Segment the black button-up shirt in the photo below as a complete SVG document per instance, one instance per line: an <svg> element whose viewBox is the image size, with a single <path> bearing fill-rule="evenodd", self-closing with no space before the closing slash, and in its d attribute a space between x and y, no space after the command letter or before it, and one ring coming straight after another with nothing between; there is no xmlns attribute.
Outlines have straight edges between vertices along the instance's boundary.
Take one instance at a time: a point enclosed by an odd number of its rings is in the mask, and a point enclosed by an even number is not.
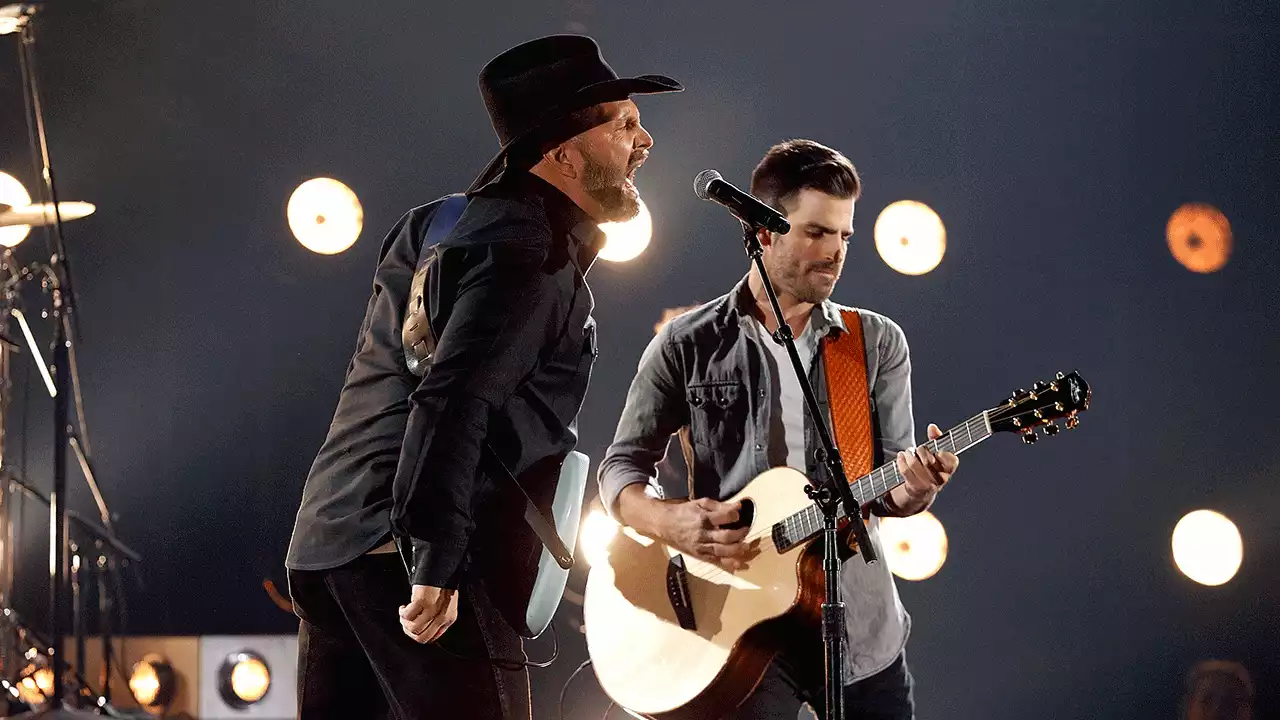
<svg viewBox="0 0 1280 720"><path fill-rule="evenodd" d="M427 228L439 201L408 212L384 241L356 351L350 363L331 426L307 479L286 562L292 570L324 570L346 564L395 535L414 538L414 584L456 587L475 532L493 535L527 530L517 510L495 518L491 507L521 508L520 504L486 502L512 490L507 480L486 477L479 465L486 441L536 500L553 492L559 462L577 443L575 420L586 391L596 351L592 295L584 277L604 239L596 224L561 192L535 176L521 172L475 193L451 235L442 241L427 303L438 341L429 372L420 380L407 369L401 335L413 275Z"/></svg>

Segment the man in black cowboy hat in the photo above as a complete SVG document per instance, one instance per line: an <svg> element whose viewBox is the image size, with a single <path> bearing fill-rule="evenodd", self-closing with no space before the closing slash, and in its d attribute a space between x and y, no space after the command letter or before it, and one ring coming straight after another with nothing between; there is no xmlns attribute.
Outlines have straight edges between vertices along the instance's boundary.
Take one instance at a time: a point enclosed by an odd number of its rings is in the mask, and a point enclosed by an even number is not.
<svg viewBox="0 0 1280 720"><path fill-rule="evenodd" d="M537 500L554 491L556 468L576 443L575 422L596 352L591 294L584 277L604 241L598 223L629 219L639 211L634 175L654 142L641 126L632 95L680 91L681 85L660 75L620 79L604 61L594 40L580 36L553 36L521 44L492 60L480 74L480 88L502 150L476 180L456 227L433 248L420 310L434 346L423 378L411 372L402 335L420 252L441 200L409 212L385 240L360 336L329 432L308 476L286 563L300 627L298 707L301 718L378 716L496 718L529 716L529 686L519 637L501 594L509 575L531 575L532 568L504 566L505 556L529 556L530 533L501 480L480 469L486 444ZM412 539L408 578L393 538Z"/></svg>

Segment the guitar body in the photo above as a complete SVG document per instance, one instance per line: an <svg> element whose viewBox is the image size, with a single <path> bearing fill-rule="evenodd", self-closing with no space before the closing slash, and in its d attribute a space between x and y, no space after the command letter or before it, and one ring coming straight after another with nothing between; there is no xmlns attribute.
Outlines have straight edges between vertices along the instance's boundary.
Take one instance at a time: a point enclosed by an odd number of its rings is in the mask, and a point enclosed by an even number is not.
<svg viewBox="0 0 1280 720"><path fill-rule="evenodd" d="M589 473L590 460L586 455L577 451L571 451L563 463L551 507L551 518L557 533L564 544L570 548L574 546L581 518L583 500ZM546 547L540 547L540 556L525 615L525 626L520 628L522 636L530 638L540 636L550 624L563 596L571 569L561 567Z"/></svg>
<svg viewBox="0 0 1280 720"><path fill-rule="evenodd" d="M816 627L822 596L820 559L801 544L781 554L772 548L769 531L774 524L813 504L804 491L807 481L803 474L785 466L763 473L729 501L742 501L751 512L749 537L762 536L762 551L745 570L732 573L714 565L684 555L689 599L696 627L682 627L668 592L668 572L678 551L626 528L619 532L609 547L608 562L596 562L588 577L584 606L584 618L589 652L601 686L616 703L632 712L656 718L712 718L740 705L757 685L777 649L777 636L799 630L797 623ZM816 573L816 582L804 582Z"/></svg>

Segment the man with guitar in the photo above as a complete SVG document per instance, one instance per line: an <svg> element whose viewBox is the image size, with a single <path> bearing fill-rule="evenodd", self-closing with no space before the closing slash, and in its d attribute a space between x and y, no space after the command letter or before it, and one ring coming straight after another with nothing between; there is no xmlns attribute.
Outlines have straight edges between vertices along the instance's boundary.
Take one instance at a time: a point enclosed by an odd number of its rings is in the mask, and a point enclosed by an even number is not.
<svg viewBox="0 0 1280 720"><path fill-rule="evenodd" d="M557 491L557 473L576 443L576 420L596 353L592 298L585 276L604 240L598 223L633 218L639 210L634 175L652 146L631 95L680 91L680 84L662 75L620 79L604 61L595 42L588 37L560 35L527 42L497 56L480 73L480 89L502 149L465 196L453 196L410 211L384 241L357 347L326 439L308 475L286 563L300 627L298 699L300 718L528 718L529 688L519 633L527 617L512 599L531 587L541 549L516 484L501 477L513 474L540 510Z"/></svg>
<svg viewBox="0 0 1280 720"><path fill-rule="evenodd" d="M726 296L667 322L644 352L613 442L600 467L601 500L618 522L687 556L735 573L750 567L762 538L747 539L747 527L732 528L747 512L742 503L723 502L771 467L789 466L821 481L816 441L799 384L785 349L769 336L778 328L755 267ZM838 152L809 140L794 140L772 147L752 174L751 193L787 217L792 229L785 236L761 230L765 266L776 288L783 313L824 411L836 419L836 438L848 467L851 452L841 441L839 416L851 406L870 412L867 460L895 461L905 482L870 505L869 538L878 545L877 516L908 516L928 508L959 465L956 454L915 447L908 346L901 328L883 315L839 306L829 299L842 270L861 182L852 163ZM852 557L841 565L841 591L847 607L844 694L847 718L913 718L912 679L903 654L910 624L887 566ZM713 714L742 719L793 718L806 701L822 716L823 684L822 647L815 632L786 633L759 684L737 707L713 707ZM854 365L867 376L861 398L844 395L840 384L827 385L829 344L851 337L860 341ZM654 480L671 435L678 432L689 469L688 498L665 497ZM587 617L589 643L596 618ZM939 428L929 425L929 438L940 437Z"/></svg>

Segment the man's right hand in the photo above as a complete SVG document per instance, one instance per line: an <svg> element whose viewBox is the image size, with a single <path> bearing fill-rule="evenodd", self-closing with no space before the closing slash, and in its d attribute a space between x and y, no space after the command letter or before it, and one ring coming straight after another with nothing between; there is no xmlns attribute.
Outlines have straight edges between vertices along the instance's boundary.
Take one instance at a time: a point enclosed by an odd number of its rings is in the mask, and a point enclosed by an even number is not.
<svg viewBox="0 0 1280 720"><path fill-rule="evenodd" d="M661 539L676 549L705 561L717 564L729 570L747 569L747 563L759 553L759 540L744 542L750 528L722 529L718 527L739 521L740 502L728 503L703 498L694 500L665 503L666 507L660 525Z"/></svg>
<svg viewBox="0 0 1280 720"><path fill-rule="evenodd" d="M412 586L410 603L399 607L399 616L403 632L414 641L424 644L436 642L456 620L458 616L458 591L454 590L416 584Z"/></svg>

